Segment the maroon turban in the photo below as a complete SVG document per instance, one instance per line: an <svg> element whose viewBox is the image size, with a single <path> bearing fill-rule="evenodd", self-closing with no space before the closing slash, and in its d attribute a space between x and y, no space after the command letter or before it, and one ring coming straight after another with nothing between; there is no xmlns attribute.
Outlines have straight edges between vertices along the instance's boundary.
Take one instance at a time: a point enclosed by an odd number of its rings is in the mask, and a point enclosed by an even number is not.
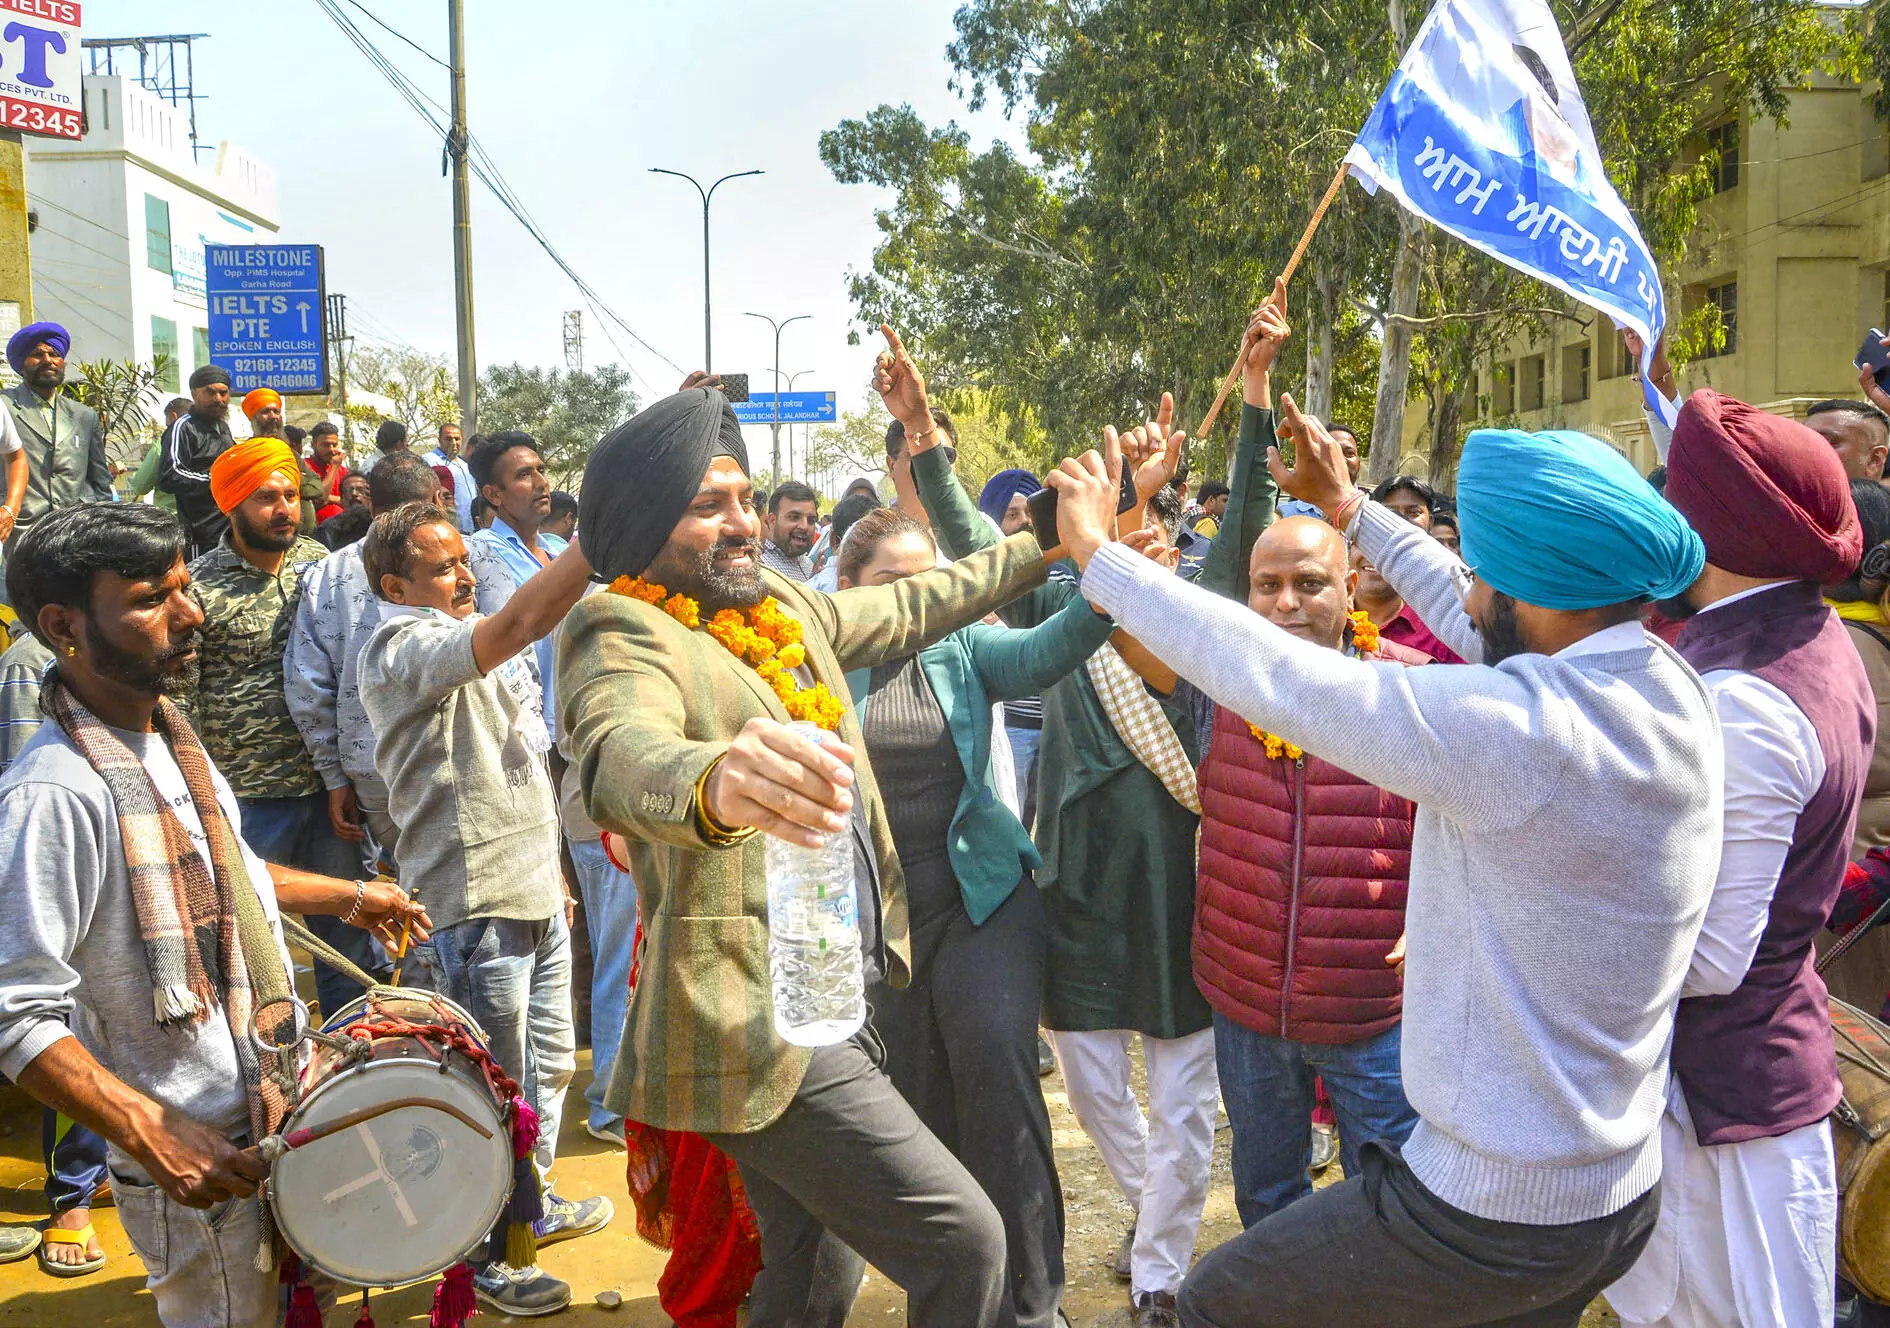
<svg viewBox="0 0 1890 1328"><path fill-rule="evenodd" d="M1702 538L1709 564L1740 576L1809 580L1830 586L1854 573L1864 553L1861 524L1850 495L1848 475L1828 441L1802 423L1774 415L1711 390L1699 390L1681 408L1667 462L1666 497Z"/></svg>

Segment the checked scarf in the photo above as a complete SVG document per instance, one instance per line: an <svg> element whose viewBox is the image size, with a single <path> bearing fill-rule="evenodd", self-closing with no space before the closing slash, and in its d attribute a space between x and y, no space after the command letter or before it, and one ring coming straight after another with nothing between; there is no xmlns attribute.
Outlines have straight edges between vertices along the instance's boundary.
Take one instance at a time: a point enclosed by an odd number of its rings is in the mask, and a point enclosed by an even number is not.
<svg viewBox="0 0 1890 1328"><path fill-rule="evenodd" d="M285 1112L277 1054L261 1052L249 1034L257 1010L269 1011L259 1032L268 1040L275 1024L292 1017L289 982L275 936L217 798L209 757L176 705L159 697L154 719L156 730L169 744L204 830L212 863L208 867L176 813L160 795L138 756L106 725L81 704L54 671L42 686L42 706L104 781L117 809L120 839L154 989L154 1018L165 1028L206 1019L214 1005L222 1004L247 1092L252 1136L257 1142L276 1131Z"/></svg>
<svg viewBox="0 0 1890 1328"><path fill-rule="evenodd" d="M1180 805L1199 816L1201 807L1195 770L1160 705L1148 693L1142 681L1111 644L1105 643L1087 662L1088 673L1106 715L1127 748L1141 764L1153 773Z"/></svg>

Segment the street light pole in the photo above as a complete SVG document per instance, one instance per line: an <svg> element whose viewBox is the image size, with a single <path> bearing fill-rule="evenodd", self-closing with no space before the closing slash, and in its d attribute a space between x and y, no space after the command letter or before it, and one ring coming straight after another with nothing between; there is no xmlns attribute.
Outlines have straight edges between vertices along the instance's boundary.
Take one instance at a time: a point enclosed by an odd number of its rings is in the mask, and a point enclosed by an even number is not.
<svg viewBox="0 0 1890 1328"><path fill-rule="evenodd" d="M795 468L794 457L794 437L791 423L788 430L788 467L791 473ZM787 392L792 393L795 380L814 371L810 369L804 369L787 375ZM802 460L804 465L806 460L805 456L807 432L804 423L802 434ZM778 377L776 381L777 392L781 391Z"/></svg>
<svg viewBox="0 0 1890 1328"><path fill-rule="evenodd" d="M702 198L703 220L704 316L704 351L703 368L706 373L712 371L710 259L710 235L709 214L710 204L714 191L721 184L731 179L763 174L759 169L734 173L720 178L706 189L692 176L685 173L661 168L650 168L650 173L666 174L687 180L697 189Z"/></svg>
<svg viewBox="0 0 1890 1328"><path fill-rule="evenodd" d="M756 317L768 322L774 330L775 348L774 378L776 389L774 396L774 420L772 426L772 486L778 486L782 478L780 463L780 336L782 329L796 321L811 318L811 315L795 315L779 322L765 314L747 312L745 316Z"/></svg>

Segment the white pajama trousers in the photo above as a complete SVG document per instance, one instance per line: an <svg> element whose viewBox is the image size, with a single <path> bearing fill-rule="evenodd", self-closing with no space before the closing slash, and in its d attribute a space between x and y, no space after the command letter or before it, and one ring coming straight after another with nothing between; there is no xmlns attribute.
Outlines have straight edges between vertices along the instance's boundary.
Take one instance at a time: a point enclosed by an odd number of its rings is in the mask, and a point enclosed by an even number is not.
<svg viewBox="0 0 1890 1328"><path fill-rule="evenodd" d="M1177 1291L1190 1266L1209 1187L1211 1158L1219 1096L1212 1028L1178 1039L1160 1039L1129 1031L1049 1032L1074 1114L1100 1153L1125 1198L1139 1212L1131 1260L1133 1294ZM1145 1116L1131 1086L1130 1048L1141 1037L1149 1087L1149 1111Z"/></svg>
<svg viewBox="0 0 1890 1328"><path fill-rule="evenodd" d="M1673 1082L1662 1122L1661 1213L1653 1236L1636 1265L1604 1294L1627 1328L1795 1328L1832 1323L1836 1270L1837 1191L1832 1137L1828 1121L1820 1121L1777 1137L1710 1146L1699 1143L1677 1080Z"/></svg>

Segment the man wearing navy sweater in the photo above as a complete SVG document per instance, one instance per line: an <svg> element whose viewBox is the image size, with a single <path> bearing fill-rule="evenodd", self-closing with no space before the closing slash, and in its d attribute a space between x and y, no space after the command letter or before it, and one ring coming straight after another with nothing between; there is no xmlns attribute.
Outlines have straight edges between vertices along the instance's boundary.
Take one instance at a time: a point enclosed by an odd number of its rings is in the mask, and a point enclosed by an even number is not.
<svg viewBox="0 0 1890 1328"><path fill-rule="evenodd" d="M1112 467L1094 453L1064 462L1048 481L1060 491L1059 534L1084 571L1083 592L1155 654L1247 721L1417 804L1410 872L1403 1063L1406 1092L1420 1120L1407 1144L1367 1143L1359 1174L1283 1209L1205 1257L1185 1281L1177 1306L1184 1325L1562 1325L1573 1328L1589 1301L1635 1262L1659 1212L1660 1138L1674 1012L1718 869L1723 755L1711 700L1699 676L1638 626L1639 604L1685 590L1705 565L1701 541L1616 453L1583 434L1477 430L1465 445L1458 487L1466 567L1424 532L1354 493L1336 444L1283 399L1298 464L1271 463L1280 487L1321 507L1469 666L1419 670L1349 658L1296 639L1242 606L1166 577L1145 575L1133 550L1108 541L1116 497Z"/></svg>

